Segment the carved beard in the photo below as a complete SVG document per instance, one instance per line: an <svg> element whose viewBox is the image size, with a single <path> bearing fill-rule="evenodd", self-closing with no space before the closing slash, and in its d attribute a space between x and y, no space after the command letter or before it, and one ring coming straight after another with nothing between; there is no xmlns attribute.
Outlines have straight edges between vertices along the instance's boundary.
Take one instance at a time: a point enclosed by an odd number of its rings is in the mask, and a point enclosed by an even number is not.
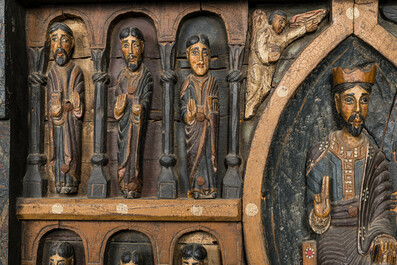
<svg viewBox="0 0 397 265"><path fill-rule="evenodd" d="M347 122L344 119L344 124L348 131L352 136L356 137L360 135L362 131L364 122L364 117L360 114L359 113L355 113L350 116ZM353 121L357 118L361 121L363 121L363 123L356 127L353 125Z"/></svg>
<svg viewBox="0 0 397 265"><path fill-rule="evenodd" d="M133 72L137 71L137 70L139 67L141 63L142 59L142 57L140 57L139 61L138 59L138 63L134 63L130 62L130 59L136 59L137 57L135 55L131 54L129 54L126 59L126 63L128 68Z"/></svg>
<svg viewBox="0 0 397 265"><path fill-rule="evenodd" d="M54 54L54 59L57 64L61 66L65 65L68 61L69 61L70 57L63 48L57 48ZM64 55L60 57L59 58L58 53L62 53Z"/></svg>

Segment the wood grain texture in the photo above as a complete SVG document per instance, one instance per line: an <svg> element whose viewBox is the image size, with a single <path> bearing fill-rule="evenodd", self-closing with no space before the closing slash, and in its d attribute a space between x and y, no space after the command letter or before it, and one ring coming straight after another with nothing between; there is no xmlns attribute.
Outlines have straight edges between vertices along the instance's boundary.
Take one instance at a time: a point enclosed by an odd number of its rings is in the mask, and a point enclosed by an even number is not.
<svg viewBox="0 0 397 265"><path fill-rule="evenodd" d="M236 199L212 200L197 200L183 199L173 200L137 199L133 200L117 199L66 199L62 198L40 199L33 199L19 198L17 202L17 218L21 220L103 220L158 221L241 221L240 206L240 200Z"/></svg>

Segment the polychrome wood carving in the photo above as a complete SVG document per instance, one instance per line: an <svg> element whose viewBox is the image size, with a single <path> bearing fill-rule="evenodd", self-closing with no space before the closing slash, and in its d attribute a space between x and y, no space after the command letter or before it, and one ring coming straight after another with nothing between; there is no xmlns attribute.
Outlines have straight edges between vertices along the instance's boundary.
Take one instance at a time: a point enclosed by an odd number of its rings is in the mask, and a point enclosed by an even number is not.
<svg viewBox="0 0 397 265"><path fill-rule="evenodd" d="M297 15L287 21L287 14L280 10L277 10L270 14L269 19L262 10L255 10L252 18L253 24L252 35L249 59L249 68L247 76L245 115L246 120L255 116L256 110L270 91L273 75L276 69L277 63L283 51L288 45L308 32L312 32L316 30L319 24L326 14L326 10L321 9Z"/></svg>
<svg viewBox="0 0 397 265"><path fill-rule="evenodd" d="M216 182L217 164L217 148L219 124L219 113L218 86L215 77L209 72L210 56L210 44L207 35L193 35L186 41L186 50L187 58L193 71L186 79L182 85L180 97L181 99L181 116L185 125L186 143L190 189L187 197L202 198L215 198L217 194Z"/></svg>
<svg viewBox="0 0 397 265"><path fill-rule="evenodd" d="M360 68L346 69L339 67L333 69L333 86L336 111L342 116L344 127L340 130L329 133L328 139L312 147L308 155L306 171L309 223L314 232L318 234L317 240L318 254L318 264L378 264L395 264L397 243L389 217L390 197L392 191L389 178L388 163L383 153L373 144L362 130L367 115L370 97L376 74L376 66L372 65Z"/></svg>
<svg viewBox="0 0 397 265"><path fill-rule="evenodd" d="M72 245L67 242L62 242L64 243L55 243L50 247L49 252L50 257L49 258L49 265L73 265L75 264L74 259L74 250L72 246Z"/></svg>
<svg viewBox="0 0 397 265"><path fill-rule="evenodd" d="M205 248L200 244L188 244L183 247L182 252L182 260L181 264L184 265L204 265L207 260L207 252Z"/></svg>
<svg viewBox="0 0 397 265"><path fill-rule="evenodd" d="M54 23L49 30L49 34L51 46L51 50L55 63L48 74L48 107L51 130L51 139L52 149L51 161L55 178L56 191L59 193L68 194L77 193L78 185L80 179L81 169L81 140L82 120L84 112L84 79L82 70L71 59L74 43L73 32L68 26L62 23Z"/></svg>
<svg viewBox="0 0 397 265"><path fill-rule="evenodd" d="M153 83L151 74L146 66L142 63L144 46L144 40L142 32L136 28L129 27L121 30L119 37L120 37L121 47L126 65L119 75L118 78L115 91L117 99L114 109L114 116L118 122L118 181L125 198L137 198L141 196L142 186L142 176L141 163L145 128L147 125L147 117L150 106L153 87Z"/></svg>

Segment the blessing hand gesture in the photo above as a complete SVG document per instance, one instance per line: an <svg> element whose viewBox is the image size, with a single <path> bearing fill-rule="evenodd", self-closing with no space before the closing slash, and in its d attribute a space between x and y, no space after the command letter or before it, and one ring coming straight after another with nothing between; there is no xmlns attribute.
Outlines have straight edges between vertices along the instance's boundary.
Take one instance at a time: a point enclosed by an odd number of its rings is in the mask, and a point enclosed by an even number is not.
<svg viewBox="0 0 397 265"><path fill-rule="evenodd" d="M314 212L317 217L324 218L328 217L330 213L331 209L329 195L329 185L330 177L328 176L324 176L322 182L322 189L320 194L315 194L314 197Z"/></svg>

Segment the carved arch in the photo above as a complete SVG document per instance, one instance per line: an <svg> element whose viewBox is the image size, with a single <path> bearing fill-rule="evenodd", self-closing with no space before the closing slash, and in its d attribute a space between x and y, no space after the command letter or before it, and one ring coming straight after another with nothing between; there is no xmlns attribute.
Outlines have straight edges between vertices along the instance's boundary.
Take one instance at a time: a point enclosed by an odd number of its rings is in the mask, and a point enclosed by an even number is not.
<svg viewBox="0 0 397 265"><path fill-rule="evenodd" d="M364 3L349 1L333 0L332 5L332 24L305 48L290 67L274 91L261 117L255 132L247 162L244 187L243 206L243 223L245 239L245 246L248 263L258 265L270 264L266 251L264 234L260 212L262 202L261 187L256 183L263 183L264 171L273 136L281 115L289 100L300 85L319 63L338 45L350 35L355 35L378 51L397 67L397 39L378 24L378 1L370 0ZM255 253L251 250L256 248Z"/></svg>
<svg viewBox="0 0 397 265"><path fill-rule="evenodd" d="M221 238L219 234L215 231L211 229L204 226L194 226L196 227L191 227L187 229L182 230L175 234L174 235L171 242L170 247L170 259L169 264L173 264L173 258L175 253L175 249L177 244L182 236L189 233L193 232L197 232L200 231L205 232L213 236L217 239L218 242L220 247L221 253L222 264L226 264L226 255L224 249L224 245L222 241L219 239Z"/></svg>
<svg viewBox="0 0 397 265"><path fill-rule="evenodd" d="M74 227L66 225L62 225L54 224L55 225L50 225L42 228L38 234L36 236L33 241L33 253L32 260L33 260L37 261L39 246L42 240L43 239L49 234L57 230L67 230L73 232L77 235L79 236L82 241L84 248L84 253L86 261L89 256L88 255L88 245L87 238L78 230Z"/></svg>
<svg viewBox="0 0 397 265"><path fill-rule="evenodd" d="M104 259L107 246L108 242L111 238L113 236L120 232L125 231L135 231L141 233L147 237L150 241L152 248L153 254L153 258L156 265L159 261L157 256L158 250L158 246L157 242L153 236L151 235L149 231L143 228L135 226L123 225L122 226L118 226L107 232L105 236L103 238L102 243L100 249L101 256L100 257L100 264L104 264Z"/></svg>
<svg viewBox="0 0 397 265"><path fill-rule="evenodd" d="M103 42L99 43L96 43L96 46L101 46L102 48L106 46L110 45L110 39L111 31L113 28L118 19L129 14L137 14L150 19L151 23L153 23L155 27L157 32L157 37L159 34L159 20L155 14L149 10L144 8L133 8L129 9L121 9L111 14L106 20L104 24L103 29L101 41Z"/></svg>

